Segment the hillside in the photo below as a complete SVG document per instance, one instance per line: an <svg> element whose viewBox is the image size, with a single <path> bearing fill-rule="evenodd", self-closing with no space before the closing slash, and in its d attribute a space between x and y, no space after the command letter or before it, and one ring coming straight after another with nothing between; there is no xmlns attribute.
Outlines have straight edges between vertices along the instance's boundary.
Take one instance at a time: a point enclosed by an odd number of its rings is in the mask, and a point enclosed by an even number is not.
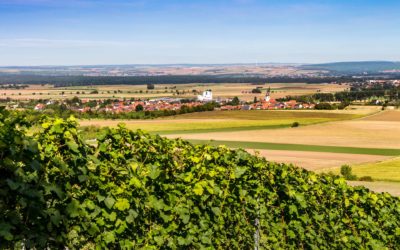
<svg viewBox="0 0 400 250"><path fill-rule="evenodd" d="M400 71L400 62L382 61L358 61L360 62L354 61L356 62L339 62L319 64L304 65L300 68L314 70L327 70L332 73L347 74L360 74L367 73L371 74L376 73L381 73L387 71Z"/></svg>
<svg viewBox="0 0 400 250"><path fill-rule="evenodd" d="M41 130L33 136L27 134L25 128L31 124L28 118L2 110L0 114L0 201L0 248L12 248L23 245L29 248L41 248L98 249L160 249L251 249L257 247L268 249L291 249L295 248L320 249L388 248L395 249L400 247L400 200L386 193L380 194L371 192L364 187L349 187L342 178L331 176L323 176L289 165L273 163L249 154L244 151L206 145L193 145L181 139L172 140L138 131L131 131L121 126L114 129L103 129L98 136L95 147L83 142L74 117L67 120L47 118L41 122Z"/></svg>

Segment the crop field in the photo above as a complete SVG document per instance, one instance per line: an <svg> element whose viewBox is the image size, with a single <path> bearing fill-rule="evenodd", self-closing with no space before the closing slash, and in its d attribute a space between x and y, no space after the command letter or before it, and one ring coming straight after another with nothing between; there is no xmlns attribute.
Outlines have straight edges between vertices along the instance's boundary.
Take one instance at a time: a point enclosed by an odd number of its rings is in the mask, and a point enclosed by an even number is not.
<svg viewBox="0 0 400 250"><path fill-rule="evenodd" d="M152 132L156 132L161 134L194 133L228 132L237 131L247 131L252 130L257 131L263 129L273 129L285 127L290 127L294 122L298 122L302 125L309 125L324 122L353 119L361 116L353 113L346 114L346 113L302 111L267 111L255 110L253 111L218 111L195 113L181 115L171 118L165 118L150 120L83 120L80 122L81 126L109 126L114 127L121 123L125 123L129 129L140 129Z"/></svg>
<svg viewBox="0 0 400 250"><path fill-rule="evenodd" d="M387 192L395 196L400 196L400 182L390 182L376 181L372 182L354 181L348 181L347 183L353 186L363 186L368 188L376 192Z"/></svg>
<svg viewBox="0 0 400 250"><path fill-rule="evenodd" d="M372 176L375 180L384 181L388 181L399 182L400 186L400 157L382 161L378 162L369 163L361 164L356 164L352 165L352 172L358 176ZM334 168L332 169L324 169L324 173L329 170L335 173L340 173L340 168Z"/></svg>
<svg viewBox="0 0 400 250"><path fill-rule="evenodd" d="M377 148L400 149L400 122L394 121L388 121L370 120L373 119L378 119L378 117L372 116L371 117L358 119L354 120L340 121L318 124L310 126L302 126L295 128L285 128L273 130L268 130L264 129L251 131L227 132L219 133L219 132L199 134L179 134L180 137L188 139L208 140L229 141L263 142L274 143L284 143L310 145L355 147L366 148Z"/></svg>
<svg viewBox="0 0 400 250"><path fill-rule="evenodd" d="M251 153L257 153L265 158L270 161L286 163L295 165L306 169L312 171L317 171L339 166L347 164L359 164L369 162L383 161L391 158L393 156L375 155L358 154L340 153L320 152L310 151L300 151L278 150L270 150L266 149L262 150L258 149L247 150ZM355 170L354 166L352 170Z"/></svg>
<svg viewBox="0 0 400 250"><path fill-rule="evenodd" d="M55 88L51 85L30 85L27 89L11 90L4 90L0 89L0 97L8 97L14 99L64 99L76 96L83 99L133 98L152 98L167 97L194 98L198 94L193 91L201 92L207 89L212 89L214 96L222 98L230 98L237 96L244 100L253 100L254 97L261 98L265 95L265 91L269 86L272 91L272 97L277 98L289 95L299 95L310 94L318 92L330 93L344 90L348 88L348 85L328 84L285 83L279 83L259 85L254 85L250 83L234 84L225 83L227 84L180 84L172 85L170 84L156 85L154 90L147 90L147 85L108 85L82 86ZM262 87L263 91L261 94L246 93L257 87ZM175 95L178 90L180 95ZM92 93L95 90L97 94Z"/></svg>
<svg viewBox="0 0 400 250"><path fill-rule="evenodd" d="M337 114L353 114L353 119L344 120L344 119L329 122L294 128L286 127L272 129L264 129L241 131L225 131L201 133L180 133L167 135L171 137L181 137L190 140L195 143L208 143L214 145L219 145L223 144L233 148L245 148L252 152L257 151L269 160L279 162L290 163L312 171L323 172L332 171L338 174L341 165L349 164L353 167L353 171L358 177L365 176L370 176L377 182L354 182L353 185L364 185L378 192L386 191L396 195L400 195L400 181L398 184L400 173L399 159L400 151L400 112L393 110L380 112L378 107L367 107L350 107L349 110L336 111ZM217 113L209 117L209 119L223 119L224 114ZM323 115L319 112L314 111L319 116ZM336 112L327 112L331 115ZM189 113L185 118L191 117ZM207 115L201 114L205 119Z"/></svg>
<svg viewBox="0 0 400 250"><path fill-rule="evenodd" d="M394 149L372 148L353 147L335 146L310 145L282 143L253 142L239 141L230 141L208 140L210 141L202 140L188 140L197 144L209 144L217 146L221 145L225 145L232 148L258 149L281 150L293 151L314 152L346 153L348 154L371 155L394 156L400 155L400 149Z"/></svg>

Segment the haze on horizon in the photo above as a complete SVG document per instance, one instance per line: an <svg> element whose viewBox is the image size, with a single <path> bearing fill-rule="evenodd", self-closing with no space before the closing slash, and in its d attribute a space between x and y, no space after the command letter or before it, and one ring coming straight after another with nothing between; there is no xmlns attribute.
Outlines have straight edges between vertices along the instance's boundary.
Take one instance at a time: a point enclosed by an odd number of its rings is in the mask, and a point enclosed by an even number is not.
<svg viewBox="0 0 400 250"><path fill-rule="evenodd" d="M71 0L67 1L45 0L0 0L0 66L130 64L176 64L187 63L200 64L273 62L280 63L314 63L338 61L355 61L378 60L400 61L400 31L400 17L398 13L400 1L392 0L296 0L201 0L186 1L174 0L138 0L134 1L122 0Z"/></svg>

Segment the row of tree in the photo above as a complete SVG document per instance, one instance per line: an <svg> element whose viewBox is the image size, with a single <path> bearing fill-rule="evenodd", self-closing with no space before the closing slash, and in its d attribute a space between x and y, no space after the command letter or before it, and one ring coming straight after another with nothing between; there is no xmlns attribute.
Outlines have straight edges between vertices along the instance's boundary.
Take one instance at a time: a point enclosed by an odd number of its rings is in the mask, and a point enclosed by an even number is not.
<svg viewBox="0 0 400 250"><path fill-rule="evenodd" d="M272 83L280 83L284 82L289 83L316 83L339 82L351 82L356 81L350 77L290 77L286 76L278 77L251 76L235 75L172 75L150 76L98 76L94 77L90 76L54 76L32 75L0 75L0 84L53 84L57 87L76 86L105 85L133 85L150 84L147 89L152 89L152 84L175 84L198 83L263 83L267 82Z"/></svg>
<svg viewBox="0 0 400 250"><path fill-rule="evenodd" d="M385 89L381 88L356 88L352 90L348 91L343 91L335 93L316 93L311 95L295 96L288 96L277 100L282 101L295 100L301 102L350 102L354 101L367 100L371 98L386 98L388 101L397 100L399 99L400 87L393 86Z"/></svg>

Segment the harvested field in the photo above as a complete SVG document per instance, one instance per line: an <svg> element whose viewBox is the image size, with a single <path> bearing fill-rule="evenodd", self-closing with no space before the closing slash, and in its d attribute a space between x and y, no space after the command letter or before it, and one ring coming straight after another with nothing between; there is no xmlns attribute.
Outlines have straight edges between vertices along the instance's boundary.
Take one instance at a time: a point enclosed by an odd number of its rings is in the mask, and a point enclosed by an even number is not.
<svg viewBox="0 0 400 250"><path fill-rule="evenodd" d="M311 171L314 171L334 167L340 166L346 164L358 164L368 162L375 162L385 160L391 158L391 156L371 155L350 154L340 153L313 152L297 151L274 150L247 150L252 153L257 152L268 160L270 161L286 163L295 165Z"/></svg>
<svg viewBox="0 0 400 250"><path fill-rule="evenodd" d="M307 126L302 126L295 128L286 128L271 130L243 131L237 132L212 133L198 134L179 134L177 136L187 139L212 140L228 141L232 140L237 141L262 142L299 144L314 145L337 146L369 148L391 148L400 149L400 122L392 121L383 121L369 120L366 118L357 120L333 122Z"/></svg>
<svg viewBox="0 0 400 250"><path fill-rule="evenodd" d="M129 129L140 129L152 132L156 132L165 134L174 133L199 133L239 131L250 130L268 129L272 128L287 127L291 126L293 122L298 122L303 125L339 120L352 119L361 116L353 114L332 113L324 112L292 111L257 111L218 111L195 113L177 116L170 118L165 118L150 120L100 120L96 119L90 120L83 120L80 122L81 126L109 126L114 127L121 123L125 123Z"/></svg>
<svg viewBox="0 0 400 250"><path fill-rule="evenodd" d="M353 186L363 186L368 188L373 191L381 193L382 192L387 192L395 196L400 196L400 182L385 182L377 181L372 182L354 181L347 181L347 183Z"/></svg>
<svg viewBox="0 0 400 250"><path fill-rule="evenodd" d="M371 121L387 121L400 122L400 110L386 110L388 111L378 113L378 114L364 118L364 120Z"/></svg>
<svg viewBox="0 0 400 250"><path fill-rule="evenodd" d="M355 110L351 111L343 110L299 110L247 110L249 111L241 110L236 110L232 111L219 111L201 112L185 114L174 117L174 119L230 119L253 120L264 120L285 119L308 118L327 118L332 120L345 120L358 118L363 116L372 112L371 110L365 111Z"/></svg>

